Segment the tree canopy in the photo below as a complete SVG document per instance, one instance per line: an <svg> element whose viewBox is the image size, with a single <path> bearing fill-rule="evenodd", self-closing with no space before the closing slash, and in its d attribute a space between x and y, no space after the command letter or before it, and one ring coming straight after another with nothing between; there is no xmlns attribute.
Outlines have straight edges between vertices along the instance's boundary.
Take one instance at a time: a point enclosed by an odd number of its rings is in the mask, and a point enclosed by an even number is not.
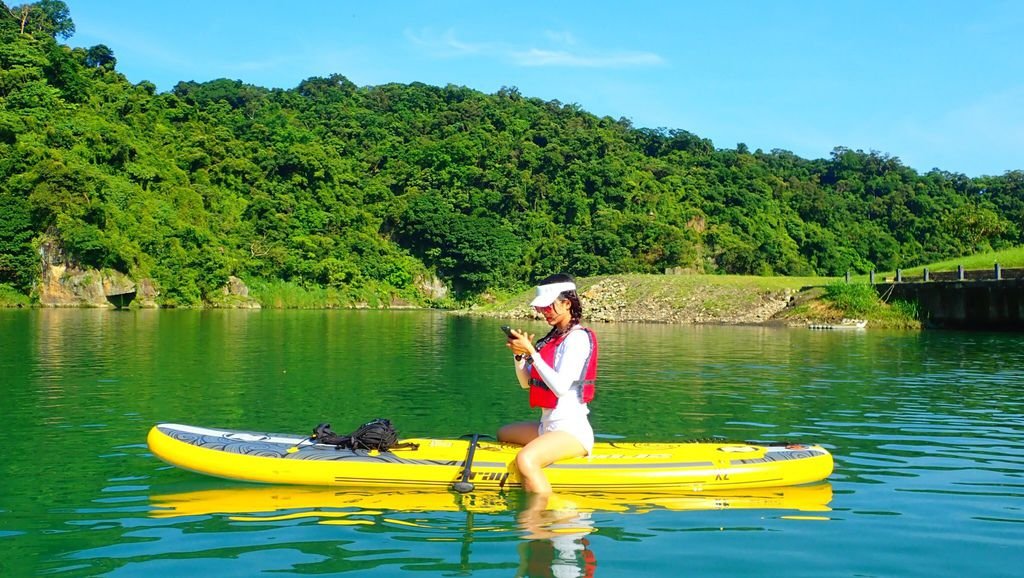
<svg viewBox="0 0 1024 578"><path fill-rule="evenodd" d="M229 79L181 83L161 94L151 82L131 83L117 71L114 50L102 44L85 50L58 43L75 31L65 4L54 0L0 9L0 281L28 293L38 273L34 245L55 238L79 264L155 279L165 304L200 304L231 275L337 289L355 301L372 294L424 302L418 282L436 275L465 299L489 290L516 288L558 271L586 275L683 269L697 272L774 275L830 275L892 269L1024 243L1024 171L975 178L936 169L921 175L891 155L836 147L829 158L808 160L784 150L752 151L744 144L725 149L685 130L636 128L627 120L595 116L575 105L527 97L511 86L489 95L463 86L431 86L419 83L358 87L340 74L307 79L292 90L268 89Z"/></svg>

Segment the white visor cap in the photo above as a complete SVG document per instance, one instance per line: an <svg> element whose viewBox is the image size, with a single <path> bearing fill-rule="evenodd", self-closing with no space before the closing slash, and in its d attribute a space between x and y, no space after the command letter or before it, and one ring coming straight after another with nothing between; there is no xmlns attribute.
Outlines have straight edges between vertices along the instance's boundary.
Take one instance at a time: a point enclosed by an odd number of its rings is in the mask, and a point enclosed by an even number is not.
<svg viewBox="0 0 1024 578"><path fill-rule="evenodd" d="M545 307L552 304L562 292L576 290L576 285L571 282L561 282L544 285L540 285L536 287L536 297L531 301L530 306L537 307Z"/></svg>

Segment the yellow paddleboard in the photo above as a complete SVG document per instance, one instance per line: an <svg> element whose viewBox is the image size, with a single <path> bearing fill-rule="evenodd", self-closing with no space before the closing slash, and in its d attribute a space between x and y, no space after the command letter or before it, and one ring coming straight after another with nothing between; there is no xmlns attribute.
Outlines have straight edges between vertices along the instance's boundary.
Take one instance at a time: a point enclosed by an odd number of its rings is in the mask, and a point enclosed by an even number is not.
<svg viewBox="0 0 1024 578"><path fill-rule="evenodd" d="M400 441L417 447L384 452L337 449L333 446L316 444L299 435L215 429L177 424L158 424L150 430L147 441L152 452L161 459L180 468L220 478L262 483L400 489L447 489L462 478L470 442L466 440L436 439L408 439ZM556 492L700 492L800 485L821 481L833 473L833 456L818 445L764 445L740 442L630 443L597 443L591 456L557 462L545 468L545 473ZM478 441L468 477L475 489L496 491L521 486L513 461L520 446L489 441Z"/></svg>

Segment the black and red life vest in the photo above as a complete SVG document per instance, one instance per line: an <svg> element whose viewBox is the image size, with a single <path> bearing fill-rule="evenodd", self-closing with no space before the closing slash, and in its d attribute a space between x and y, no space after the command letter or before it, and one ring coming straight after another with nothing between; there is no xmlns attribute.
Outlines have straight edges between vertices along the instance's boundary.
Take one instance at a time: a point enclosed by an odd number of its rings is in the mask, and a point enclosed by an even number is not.
<svg viewBox="0 0 1024 578"><path fill-rule="evenodd" d="M579 384L578 393L583 403L588 403L594 398L598 356L598 349L596 336L591 329L577 325L563 334L558 335L543 343L537 353L550 367L554 367L554 363L556 352L559 346L570 333L577 329L585 331L589 337L591 346L589 356L586 361L581 375L573 382L574 386ZM529 382L529 400L531 407L553 408L557 406L558 396L550 390L535 367L531 366Z"/></svg>

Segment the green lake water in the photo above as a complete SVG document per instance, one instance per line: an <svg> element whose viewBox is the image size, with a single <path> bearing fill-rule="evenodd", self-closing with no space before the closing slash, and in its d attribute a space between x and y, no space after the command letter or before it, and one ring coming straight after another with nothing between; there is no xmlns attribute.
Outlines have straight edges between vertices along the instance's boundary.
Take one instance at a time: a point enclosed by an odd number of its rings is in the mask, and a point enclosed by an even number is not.
<svg viewBox="0 0 1024 578"><path fill-rule="evenodd" d="M419 311L196 311L0 310L0 416L7 430L0 456L0 576L470 576L1021 576L1024 571L1024 338L1021 334L812 330L795 328L641 325L596 325L601 347L600 375L591 418L600 440L665 441L707 437L818 442L834 452L837 468L826 484L797 490L817 496L813 509L799 498L750 501L710 497L667 506L574 508L571 499L527 530L520 521L526 501L519 495L394 497L353 504L341 489L298 495L293 488L270 488L208 478L168 466L150 455L144 442L148 428L159 421L278 432L306 432L324 421L345 432L374 417L390 417L403 436L454 437L473 432L493 434L501 423L535 417L517 385L499 327L503 321ZM167 503L197 503L213 495L223 499L206 510L168 516Z"/></svg>

